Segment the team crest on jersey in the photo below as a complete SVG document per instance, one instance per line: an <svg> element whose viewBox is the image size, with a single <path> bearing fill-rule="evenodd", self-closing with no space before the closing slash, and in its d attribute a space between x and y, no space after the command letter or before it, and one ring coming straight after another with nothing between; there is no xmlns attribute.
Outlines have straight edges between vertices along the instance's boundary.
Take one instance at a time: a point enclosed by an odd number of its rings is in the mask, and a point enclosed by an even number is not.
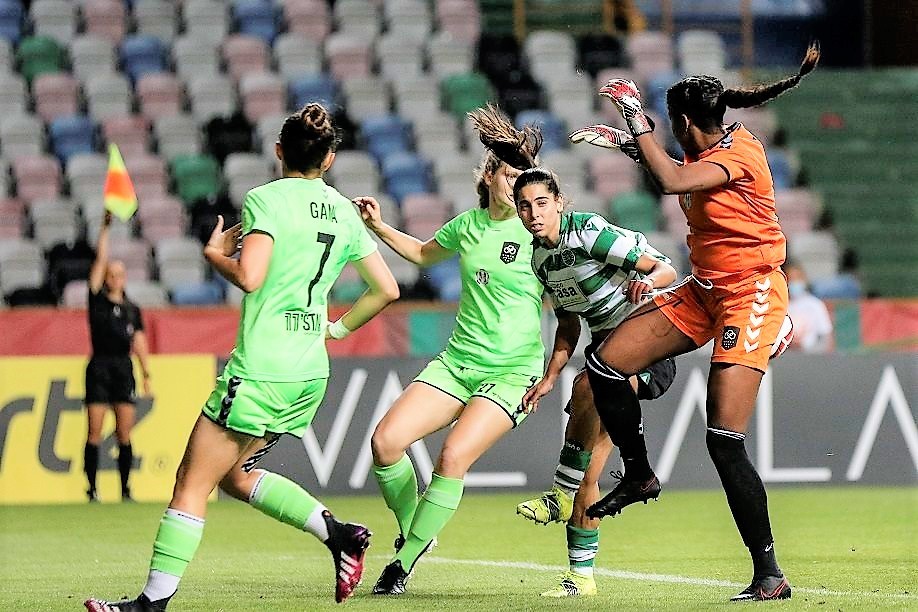
<svg viewBox="0 0 918 612"><path fill-rule="evenodd" d="M476 282L483 286L488 284L489 280L489 273L484 269L479 269L476 274Z"/></svg>
<svg viewBox="0 0 918 612"><path fill-rule="evenodd" d="M575 256L572 250L568 249L563 249L560 253L561 262L566 266L569 267L573 266L575 262Z"/></svg>
<svg viewBox="0 0 918 612"><path fill-rule="evenodd" d="M504 242L501 252L500 258L506 265L516 260L521 246L517 243L511 242Z"/></svg>
<svg viewBox="0 0 918 612"><path fill-rule="evenodd" d="M737 345L739 333L739 328L734 326L724 326L723 331L721 345L724 350L729 350L733 348Z"/></svg>

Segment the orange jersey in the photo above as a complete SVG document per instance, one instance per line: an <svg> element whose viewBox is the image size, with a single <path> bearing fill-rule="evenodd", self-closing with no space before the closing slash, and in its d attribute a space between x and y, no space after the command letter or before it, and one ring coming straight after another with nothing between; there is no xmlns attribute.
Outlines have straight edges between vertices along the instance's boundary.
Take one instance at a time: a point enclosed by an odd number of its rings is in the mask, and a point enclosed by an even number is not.
<svg viewBox="0 0 918 612"><path fill-rule="evenodd" d="M727 132L722 140L696 157L685 156L685 163L704 162L718 165L728 174L728 182L712 189L680 195L680 204L686 216L690 230L687 240L694 275L723 286L739 281L766 275L781 265L786 258L786 240L778 221L775 202L773 182L762 143L739 123L735 123L727 128Z"/></svg>

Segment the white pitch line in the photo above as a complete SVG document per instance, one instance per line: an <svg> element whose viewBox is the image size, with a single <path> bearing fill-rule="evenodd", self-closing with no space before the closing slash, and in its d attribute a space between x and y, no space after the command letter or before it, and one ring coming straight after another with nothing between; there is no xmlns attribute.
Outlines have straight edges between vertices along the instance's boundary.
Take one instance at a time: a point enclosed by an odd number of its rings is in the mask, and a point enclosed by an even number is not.
<svg viewBox="0 0 918 612"><path fill-rule="evenodd" d="M735 588L749 586L746 584L721 580L662 574L635 572L602 568L594 568L594 573L601 576L627 580L685 584L701 586L730 587ZM421 563L429 563L451 565L470 565L486 567L508 568L552 572L563 572L569 570L567 566L548 565L525 562L483 560L473 559L454 559L432 556L425 556ZM793 592L836 597L848 596L918 600L918 594L848 591L836 591L823 589L792 586Z"/></svg>

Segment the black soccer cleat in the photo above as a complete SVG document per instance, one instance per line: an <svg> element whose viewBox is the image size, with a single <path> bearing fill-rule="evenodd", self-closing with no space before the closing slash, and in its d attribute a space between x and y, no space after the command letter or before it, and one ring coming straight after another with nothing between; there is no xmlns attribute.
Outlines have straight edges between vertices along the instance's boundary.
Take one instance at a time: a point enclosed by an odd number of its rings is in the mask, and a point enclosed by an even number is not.
<svg viewBox="0 0 918 612"><path fill-rule="evenodd" d="M758 578L754 578L751 584L745 589L735 596L731 597L730 601L761 601L785 599L790 599L792 594L792 590L787 580L784 576L766 576Z"/></svg>
<svg viewBox="0 0 918 612"><path fill-rule="evenodd" d="M607 516L614 516L621 512L624 507L639 502L647 503L651 499L656 500L660 495L662 488L658 478L654 475L649 480L641 481L627 479L617 472L612 472L613 476L620 478L619 483L604 497L586 510L587 517L597 519Z"/></svg>
<svg viewBox="0 0 918 612"><path fill-rule="evenodd" d="M351 596L360 583L364 568L365 552L370 543L369 539L372 534L365 526L351 523L339 523L329 512L325 511L323 515L329 530L329 538L325 543L332 554L335 568L336 584L335 601L341 603Z"/></svg>
<svg viewBox="0 0 918 612"><path fill-rule="evenodd" d="M395 539L393 544L396 555L401 549L404 545L406 541L404 537L401 533Z"/></svg>
<svg viewBox="0 0 918 612"><path fill-rule="evenodd" d="M378 595L400 595L406 593L406 585L409 575L403 568L400 560L395 560L386 566L376 583L373 589L373 594Z"/></svg>
<svg viewBox="0 0 918 612"><path fill-rule="evenodd" d="M146 595L142 594L135 599L112 602L95 599L89 599L84 602L85 608L91 612L161 612L165 611L170 598L165 598L154 602L149 600Z"/></svg>

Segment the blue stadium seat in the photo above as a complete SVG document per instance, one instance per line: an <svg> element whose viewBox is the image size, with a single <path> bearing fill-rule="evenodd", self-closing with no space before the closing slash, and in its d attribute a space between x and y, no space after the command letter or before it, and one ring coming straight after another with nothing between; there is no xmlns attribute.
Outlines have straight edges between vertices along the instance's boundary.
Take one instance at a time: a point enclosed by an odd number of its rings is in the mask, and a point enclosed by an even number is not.
<svg viewBox="0 0 918 612"><path fill-rule="evenodd" d="M120 47L120 59L125 72L134 83L146 74L163 72L167 70L167 50L164 44L159 38L148 35L132 35L125 38Z"/></svg>
<svg viewBox="0 0 918 612"><path fill-rule="evenodd" d="M236 0L233 7L233 17L235 25L235 30L239 33L257 37L263 39L267 44L271 45L278 34L278 22L276 8L270 0Z"/></svg>
<svg viewBox="0 0 918 612"><path fill-rule="evenodd" d="M365 119L361 124L361 132L367 149L376 159L379 164L391 154L398 152L407 152L412 151L410 123L395 115L382 115Z"/></svg>
<svg viewBox="0 0 918 612"><path fill-rule="evenodd" d="M397 202L401 202L407 195L434 192L431 177L431 167L430 162L418 155L404 151L387 154L381 161L381 171L387 190Z"/></svg>
<svg viewBox="0 0 918 612"><path fill-rule="evenodd" d="M96 149L95 125L89 117L84 115L75 115L55 118L49 125L49 134L52 151L64 165L71 156L81 153L93 153Z"/></svg>
<svg viewBox="0 0 918 612"><path fill-rule="evenodd" d="M308 102L320 102L329 107L337 107L338 99L338 86L334 78L326 73L311 75L304 75L291 80L288 89L291 107L298 109Z"/></svg>
<svg viewBox="0 0 918 612"><path fill-rule="evenodd" d="M22 35L23 9L21 2L17 0L0 0L0 38L4 38L12 44L16 44L20 39Z"/></svg>
<svg viewBox="0 0 918 612"><path fill-rule="evenodd" d="M444 301L458 301L461 289L461 281L459 265L459 258L454 257L447 260L427 268L424 273L433 287L437 290L438 298Z"/></svg>
<svg viewBox="0 0 918 612"><path fill-rule="evenodd" d="M774 189L788 189L793 187L795 182L794 172L790 161L786 153L778 148L772 148L767 151L768 164L772 174Z"/></svg>
<svg viewBox="0 0 918 612"><path fill-rule="evenodd" d="M517 114L516 120L516 124L518 128L528 124L538 126L541 130L544 140L541 152L547 152L562 149L566 149L568 145L567 133L563 121L553 114L547 111L533 110L526 110Z"/></svg>
<svg viewBox="0 0 918 612"><path fill-rule="evenodd" d="M172 289L171 296L171 302L176 305L221 305L224 301L224 292L223 287L219 281L207 281L202 283L190 283L177 285Z"/></svg>

